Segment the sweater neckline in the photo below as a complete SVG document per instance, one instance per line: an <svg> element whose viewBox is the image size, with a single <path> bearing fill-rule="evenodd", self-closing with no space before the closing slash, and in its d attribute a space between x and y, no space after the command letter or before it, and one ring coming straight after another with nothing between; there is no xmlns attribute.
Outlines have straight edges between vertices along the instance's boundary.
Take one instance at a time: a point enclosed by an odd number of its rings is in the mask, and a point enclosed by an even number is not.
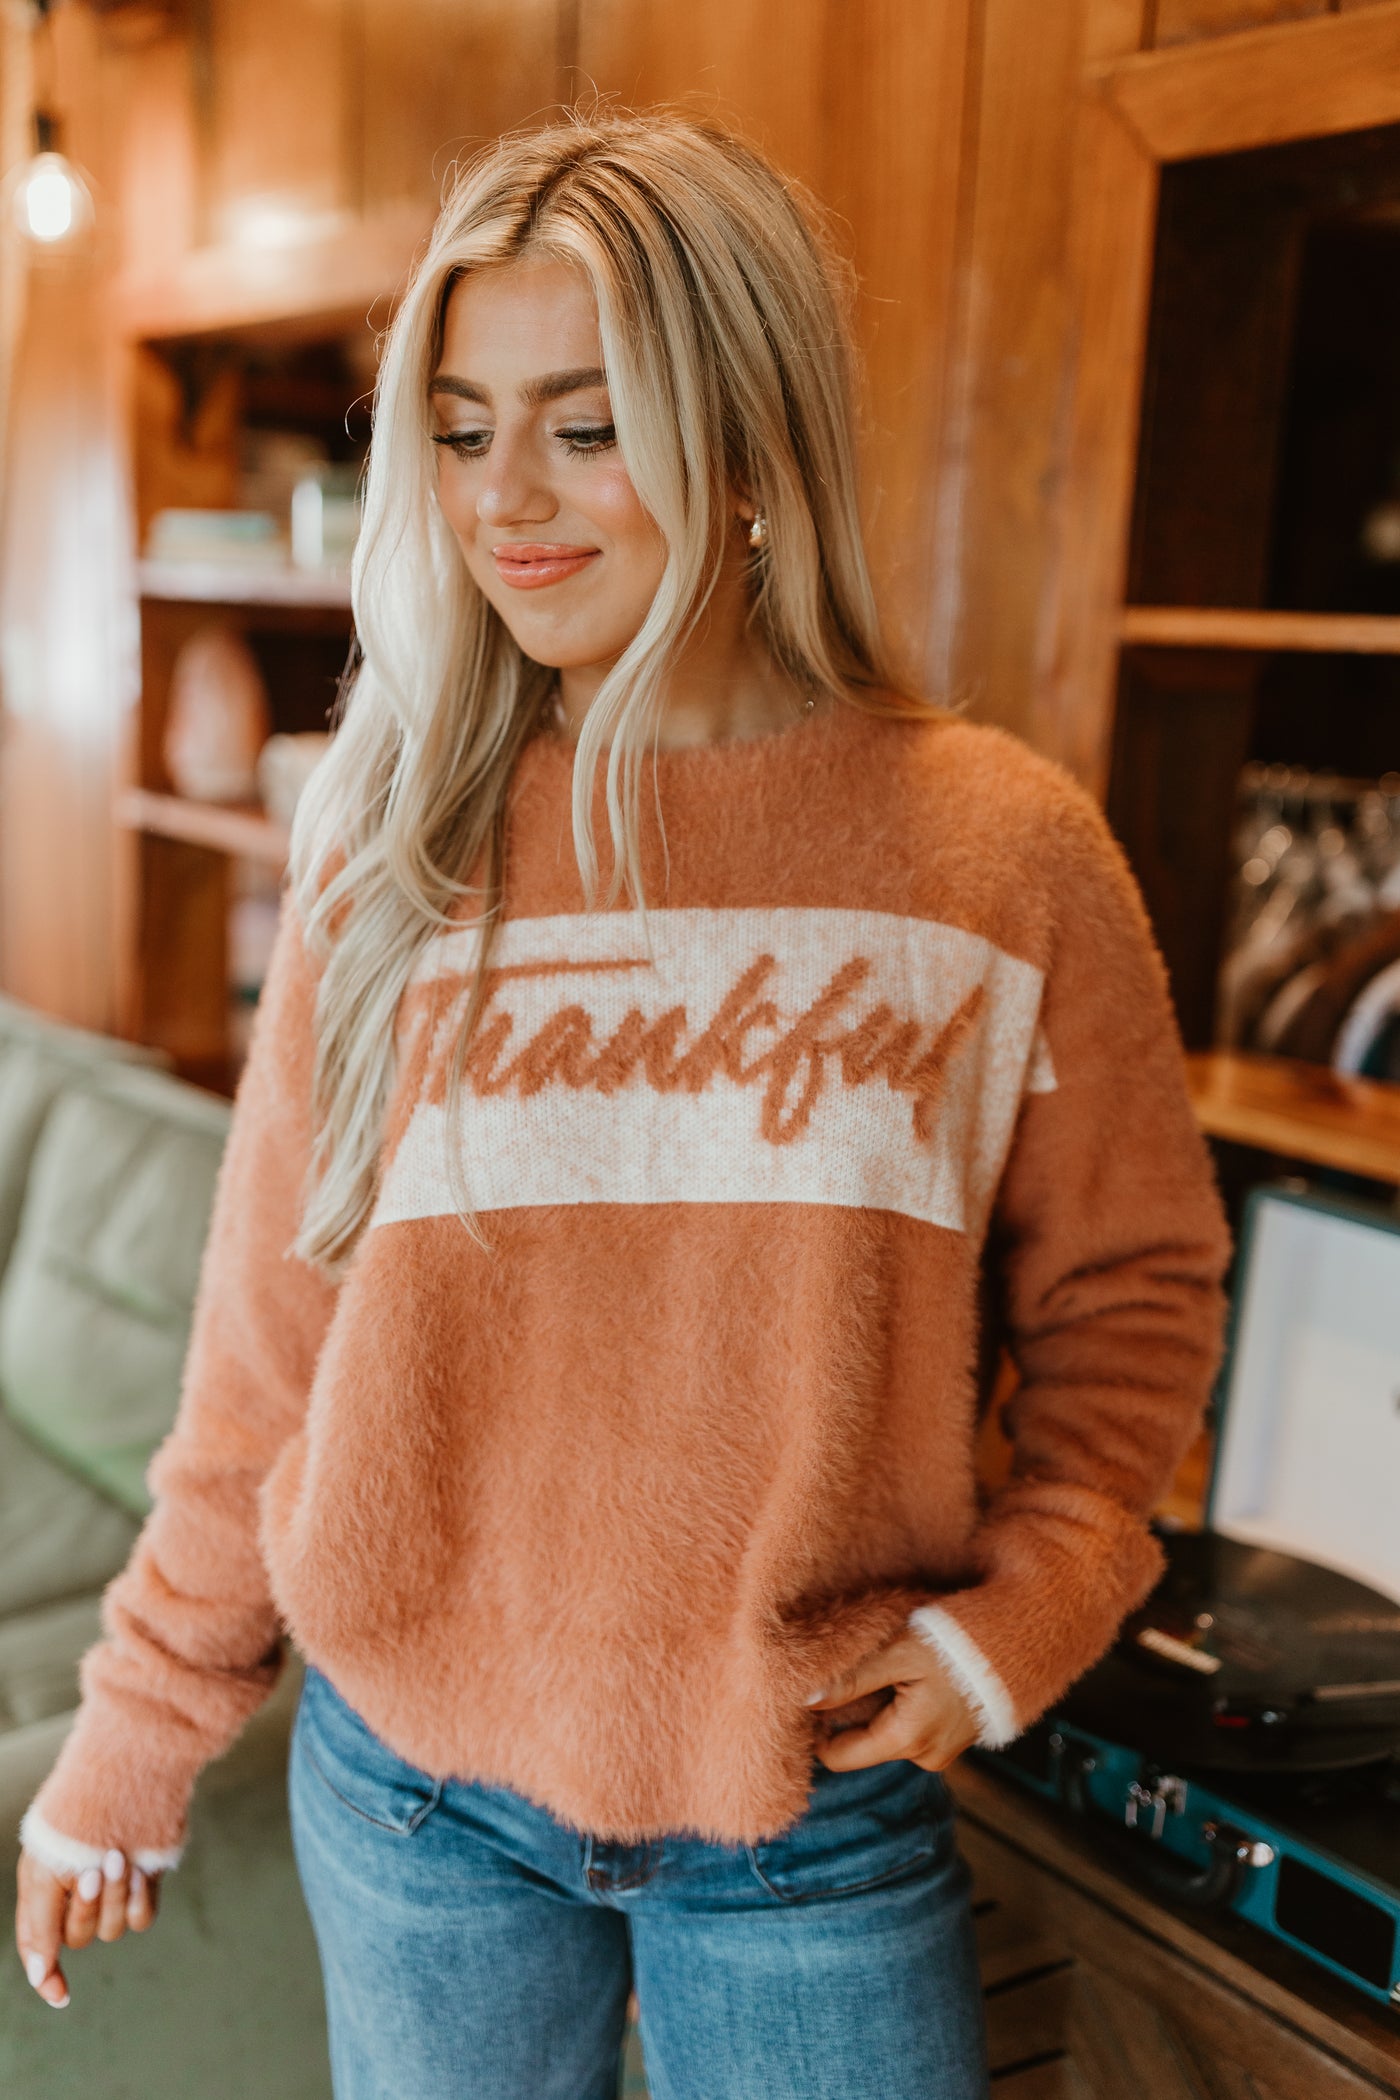
<svg viewBox="0 0 1400 2100"><path fill-rule="evenodd" d="M643 747L643 764L648 766L654 755L658 778L712 777L720 773L752 773L773 764L784 765L827 750L866 713L852 702L833 699L810 714L804 712L792 721L754 736L718 738L680 746ZM542 763L572 770L579 743L567 731L550 723L539 727L523 748L522 756L534 751ZM599 766L600 781L605 767Z"/></svg>

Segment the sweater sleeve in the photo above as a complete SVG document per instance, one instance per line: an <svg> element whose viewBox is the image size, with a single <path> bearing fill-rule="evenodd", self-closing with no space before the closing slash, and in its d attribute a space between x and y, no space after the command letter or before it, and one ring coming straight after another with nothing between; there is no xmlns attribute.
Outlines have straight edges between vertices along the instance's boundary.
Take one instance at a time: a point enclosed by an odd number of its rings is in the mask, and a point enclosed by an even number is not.
<svg viewBox="0 0 1400 2100"><path fill-rule="evenodd" d="M1040 1015L1055 1084L1026 1090L998 1189L988 1243L1007 1340L1021 1379L1002 1416L1013 1445L1010 1479L986 1499L971 1546L968 1584L915 1609L909 1622L936 1650L981 1720L980 1742L996 1748L1027 1728L1109 1647L1124 1617L1149 1593L1165 1561L1147 1520L1198 1430L1223 1355L1231 1236L1207 1144L1194 1117L1165 964L1127 858L1094 798L1068 775L1043 873L1052 890L1054 927Z"/></svg>
<svg viewBox="0 0 1400 2100"><path fill-rule="evenodd" d="M25 1813L20 1840L51 1866L81 1866L110 1846L151 1867L175 1865L185 1846L188 1803L201 1768L223 1752L276 1685L286 1658L259 1546L259 1485L304 1413L316 1359L333 1309L335 1286L289 1251L298 1227L309 1149L315 979L290 889L286 891L215 1187L175 1422L146 1468L153 1505L125 1566L102 1593L102 1635L79 1662L80 1705L54 1765Z"/></svg>

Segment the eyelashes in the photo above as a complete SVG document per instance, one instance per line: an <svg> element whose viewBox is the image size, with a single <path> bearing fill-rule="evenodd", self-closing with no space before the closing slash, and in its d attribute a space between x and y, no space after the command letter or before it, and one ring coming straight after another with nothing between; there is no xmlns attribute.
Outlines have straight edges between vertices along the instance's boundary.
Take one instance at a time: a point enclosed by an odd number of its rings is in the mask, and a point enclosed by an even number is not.
<svg viewBox="0 0 1400 2100"><path fill-rule="evenodd" d="M616 427L610 423L575 426L555 433L570 457L594 456L612 449L616 446ZM456 457L466 460L483 457L489 448L491 434L488 430L457 433L432 433L432 443L449 449Z"/></svg>
<svg viewBox="0 0 1400 2100"><path fill-rule="evenodd" d="M616 445L615 427L610 423L589 426L580 426L574 429L561 431L559 435L570 454L578 456L607 451Z"/></svg>

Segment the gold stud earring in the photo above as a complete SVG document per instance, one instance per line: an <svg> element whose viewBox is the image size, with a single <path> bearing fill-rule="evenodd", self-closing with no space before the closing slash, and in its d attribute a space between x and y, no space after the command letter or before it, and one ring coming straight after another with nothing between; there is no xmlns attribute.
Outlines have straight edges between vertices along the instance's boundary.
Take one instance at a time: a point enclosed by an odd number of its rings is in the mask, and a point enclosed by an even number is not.
<svg viewBox="0 0 1400 2100"><path fill-rule="evenodd" d="M765 513L760 507L755 513L748 529L747 538L749 547L756 551L766 546L768 538L768 531Z"/></svg>

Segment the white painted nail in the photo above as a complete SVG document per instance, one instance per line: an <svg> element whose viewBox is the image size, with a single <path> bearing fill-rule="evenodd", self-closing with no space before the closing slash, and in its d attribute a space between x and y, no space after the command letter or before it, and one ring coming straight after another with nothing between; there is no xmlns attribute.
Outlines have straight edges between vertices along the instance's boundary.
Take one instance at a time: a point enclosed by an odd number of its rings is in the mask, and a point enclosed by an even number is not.
<svg viewBox="0 0 1400 2100"><path fill-rule="evenodd" d="M26 1972L31 1985L37 1988L48 1973L48 1967L42 1955L36 1951L30 1953L26 1959Z"/></svg>
<svg viewBox="0 0 1400 2100"><path fill-rule="evenodd" d="M133 1865L130 1876L130 1890L133 1895L139 1893L145 1885L145 1872L138 1866Z"/></svg>
<svg viewBox="0 0 1400 2100"><path fill-rule="evenodd" d="M109 1880L119 1880L124 1876L126 1862L123 1854L119 1849L113 1848L106 1852L103 1862L103 1870Z"/></svg>
<svg viewBox="0 0 1400 2100"><path fill-rule="evenodd" d="M824 1691L820 1689L807 1695L804 1704L810 1706L821 1700L825 1695Z"/></svg>
<svg viewBox="0 0 1400 2100"><path fill-rule="evenodd" d="M103 1877L101 1869L95 1866L90 1866L82 1871L78 1878L77 1887L79 1895L87 1901L98 1895L102 1887Z"/></svg>
<svg viewBox="0 0 1400 2100"><path fill-rule="evenodd" d="M46 1998L44 2002L48 2003L55 2009L63 2009L69 2002L70 1995L65 1988L64 1994L61 1998L55 1999Z"/></svg>

